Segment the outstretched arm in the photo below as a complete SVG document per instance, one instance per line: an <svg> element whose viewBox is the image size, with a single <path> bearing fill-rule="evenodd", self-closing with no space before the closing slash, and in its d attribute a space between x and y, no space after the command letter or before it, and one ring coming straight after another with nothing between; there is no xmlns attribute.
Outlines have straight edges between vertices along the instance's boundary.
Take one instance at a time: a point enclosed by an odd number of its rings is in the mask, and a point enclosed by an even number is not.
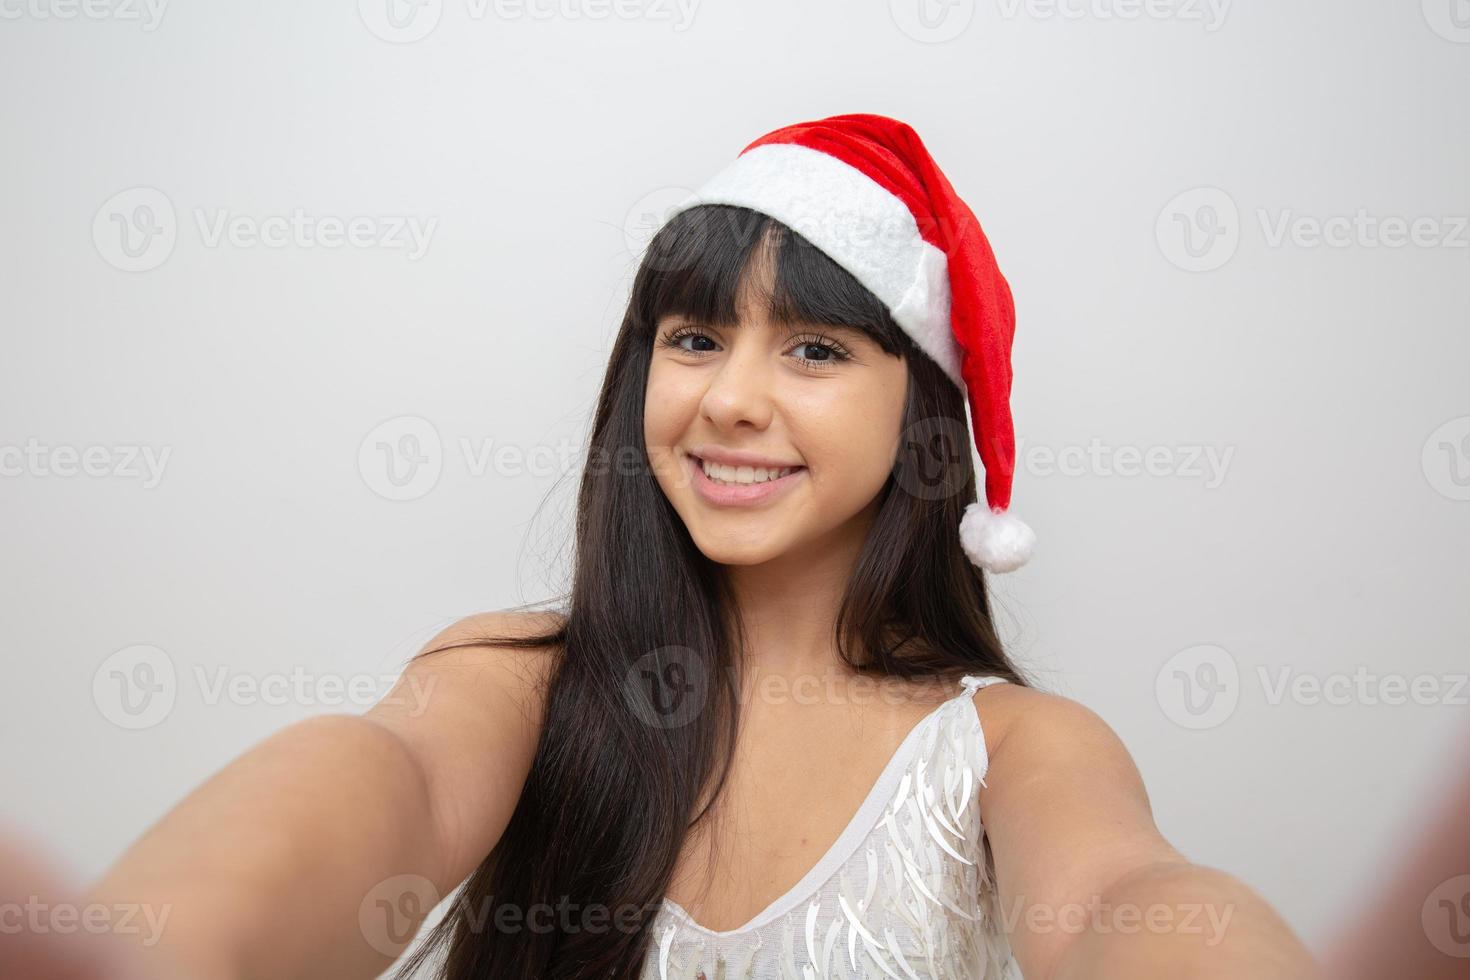
<svg viewBox="0 0 1470 980"><path fill-rule="evenodd" d="M1267 980L1310 980L1321 975L1309 952L1278 914L1246 884L1220 870L1193 864L1157 830L1140 773L1120 739L1098 715L1073 700L1026 688L995 684L975 697L984 724L999 719L1002 733L994 748L980 803L995 859L1001 911L1017 960L1027 980L1126 980L1176 977Z"/></svg>
<svg viewBox="0 0 1470 980"><path fill-rule="evenodd" d="M396 734L364 718L330 714L297 723L264 740L192 792L135 843L86 896L89 903L144 910L163 923L156 935L136 934L138 951L165 975L214 980L230 978L307 976L314 961L322 977L371 977L389 961L364 940L357 923L357 906L376 883L394 873L412 873L443 882L446 872L441 848L430 831L435 819L422 770Z"/></svg>
<svg viewBox="0 0 1470 980"><path fill-rule="evenodd" d="M552 655L544 651L470 645L414 660L385 699L363 716L327 715L294 724L264 741L200 786L145 834L90 891L86 901L167 910L167 922L151 944L136 936L137 954L156 966L157 976L208 980L375 977L389 965L426 916L494 847L513 812L532 759L540 725L540 686ZM433 647L487 630L493 633L535 625L520 614L490 614L461 622L434 639ZM409 921L375 923L374 914L406 915Z"/></svg>

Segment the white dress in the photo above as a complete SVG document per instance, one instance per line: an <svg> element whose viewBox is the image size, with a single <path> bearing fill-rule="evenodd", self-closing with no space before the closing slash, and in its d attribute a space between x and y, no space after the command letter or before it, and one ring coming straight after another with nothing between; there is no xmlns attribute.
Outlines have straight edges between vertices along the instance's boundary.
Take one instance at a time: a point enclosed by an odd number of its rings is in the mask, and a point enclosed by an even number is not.
<svg viewBox="0 0 1470 980"><path fill-rule="evenodd" d="M740 928L718 932L699 925L681 906L666 898L654 919L651 945L641 973L642 980L829 980L860 978L1002 980L1019 977L1001 922L993 877L986 872L977 785L985 785L988 757L973 693L1005 677L969 675L961 679L962 693L940 704L909 732L836 842L798 883Z"/></svg>

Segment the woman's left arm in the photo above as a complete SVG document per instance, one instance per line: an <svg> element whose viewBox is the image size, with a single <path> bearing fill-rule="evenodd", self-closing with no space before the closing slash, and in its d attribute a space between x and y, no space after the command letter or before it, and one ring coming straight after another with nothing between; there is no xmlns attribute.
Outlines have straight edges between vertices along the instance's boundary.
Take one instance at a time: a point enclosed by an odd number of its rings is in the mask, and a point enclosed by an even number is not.
<svg viewBox="0 0 1470 980"><path fill-rule="evenodd" d="M1155 824L1143 781L1129 753L1112 728L1090 709L1068 698L1002 683L980 691L974 700L984 725L999 731L979 803L995 860L1002 923L1026 980L1145 980L1151 978L1306 980L1323 976L1308 950L1276 911L1243 882L1222 871L1192 863L1163 837Z"/></svg>

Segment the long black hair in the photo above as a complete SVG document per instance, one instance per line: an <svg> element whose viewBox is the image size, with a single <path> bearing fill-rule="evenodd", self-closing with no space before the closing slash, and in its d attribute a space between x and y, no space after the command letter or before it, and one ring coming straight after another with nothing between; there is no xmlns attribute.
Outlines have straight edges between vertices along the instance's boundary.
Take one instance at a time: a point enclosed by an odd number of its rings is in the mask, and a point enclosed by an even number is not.
<svg viewBox="0 0 1470 980"><path fill-rule="evenodd" d="M841 657L855 671L881 677L947 679L966 673L996 674L1027 685L996 636L984 578L960 549L957 527L977 488L962 393L893 320L884 304L821 251L782 223L744 207L705 205L680 212L657 232L642 259L603 380L578 495L572 580L553 631L531 638L486 637L466 642L559 650L545 695L544 727L521 796L501 840L455 894L448 914L426 935L396 976L407 977L436 949L445 952L438 976L447 980L637 977L650 943L649 926L664 896L688 832L707 817L728 773L737 728L743 627L719 566L701 554L649 468L644 437L644 399L657 322L670 313L720 327L737 323L737 298L758 247L774 260L774 285L762 295L777 322L853 326L863 330L888 354L904 357L909 375L902 447L838 609L834 639ZM553 924L528 912L563 909Z"/></svg>

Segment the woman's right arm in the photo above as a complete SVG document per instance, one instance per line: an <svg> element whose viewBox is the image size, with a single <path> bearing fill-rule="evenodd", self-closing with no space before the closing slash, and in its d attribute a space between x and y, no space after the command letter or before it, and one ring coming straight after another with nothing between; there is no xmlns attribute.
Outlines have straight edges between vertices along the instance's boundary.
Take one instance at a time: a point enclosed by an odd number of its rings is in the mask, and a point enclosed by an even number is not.
<svg viewBox="0 0 1470 980"><path fill-rule="evenodd" d="M388 695L363 715L325 715L298 722L269 737L200 786L144 834L89 892L84 902L136 909L137 921L163 921L150 944L151 929L129 938L158 976L206 980L376 977L394 960L372 919L374 903L388 902L397 911L416 911L415 930L434 902L414 909L394 894L393 879L408 875L441 898L454 889L495 847L517 803L539 739L545 685L559 651L473 644L414 659ZM490 635L526 636L555 625L552 613L501 612L469 617L438 634L425 650Z"/></svg>

